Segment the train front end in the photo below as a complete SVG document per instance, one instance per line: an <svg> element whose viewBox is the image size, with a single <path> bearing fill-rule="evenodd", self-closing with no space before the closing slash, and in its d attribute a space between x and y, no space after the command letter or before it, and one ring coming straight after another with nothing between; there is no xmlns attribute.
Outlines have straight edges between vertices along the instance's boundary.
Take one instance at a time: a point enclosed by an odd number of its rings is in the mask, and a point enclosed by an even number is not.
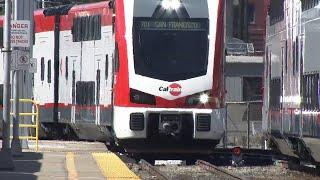
<svg viewBox="0 0 320 180"><path fill-rule="evenodd" d="M224 108L223 45L223 14L224 0L117 0L115 6L116 15L115 22L116 43L115 62L114 110L113 119L113 127L117 141L122 146L129 152L207 152L213 149L219 142L224 133L224 123L225 112Z"/></svg>

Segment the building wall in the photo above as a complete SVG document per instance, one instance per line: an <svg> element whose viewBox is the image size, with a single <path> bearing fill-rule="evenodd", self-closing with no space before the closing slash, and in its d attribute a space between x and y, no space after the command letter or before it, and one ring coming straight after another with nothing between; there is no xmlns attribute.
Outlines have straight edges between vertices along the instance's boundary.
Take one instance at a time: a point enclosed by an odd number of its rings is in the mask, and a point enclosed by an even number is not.
<svg viewBox="0 0 320 180"><path fill-rule="evenodd" d="M265 37L266 31L265 31L267 11L267 2L260 0L227 0L227 19L226 17L227 24L227 39L237 38L242 40L248 43L253 43L255 50L255 55L263 55L264 53ZM253 15L254 17L254 21L251 21Z"/></svg>

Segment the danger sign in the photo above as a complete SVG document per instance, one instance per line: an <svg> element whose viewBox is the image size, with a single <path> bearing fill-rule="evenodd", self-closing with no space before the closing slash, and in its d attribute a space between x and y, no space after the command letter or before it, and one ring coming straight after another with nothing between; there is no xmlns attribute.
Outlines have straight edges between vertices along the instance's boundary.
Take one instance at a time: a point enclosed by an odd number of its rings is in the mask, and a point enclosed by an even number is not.
<svg viewBox="0 0 320 180"><path fill-rule="evenodd" d="M12 20L11 23L11 46L14 47L30 47L30 21L26 20Z"/></svg>

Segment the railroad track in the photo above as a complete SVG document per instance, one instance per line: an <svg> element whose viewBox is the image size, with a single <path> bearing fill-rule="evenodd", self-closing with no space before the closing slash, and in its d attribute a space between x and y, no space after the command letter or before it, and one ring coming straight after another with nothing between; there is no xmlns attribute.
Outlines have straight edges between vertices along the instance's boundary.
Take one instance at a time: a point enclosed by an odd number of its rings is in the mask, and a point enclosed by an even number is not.
<svg viewBox="0 0 320 180"><path fill-rule="evenodd" d="M317 167L314 168L303 165L300 164L293 161L283 160L279 160L278 159L277 164L283 168L291 170L293 170L309 174L311 175L320 176L320 172L318 167L318 170Z"/></svg>
<svg viewBox="0 0 320 180"><path fill-rule="evenodd" d="M224 178L232 180L244 180L245 178L235 175L214 165L208 162L201 160L197 160L196 162L196 166L197 165L206 170L214 174L216 174L222 176Z"/></svg>
<svg viewBox="0 0 320 180"><path fill-rule="evenodd" d="M196 166L199 166L200 168L205 170L205 171L210 173L216 176L220 177L224 179L233 180L244 180L245 178L235 175L229 172L207 162L202 160L197 160L196 162ZM158 169L158 167L152 165L145 160L141 160L139 164L140 164L141 169L142 169L156 177L157 179L162 180L168 180L172 179L170 176Z"/></svg>
<svg viewBox="0 0 320 180"><path fill-rule="evenodd" d="M157 177L157 179L162 180L169 180L170 178L164 173L160 171L157 167L152 165L146 161L142 159L140 162L140 165L142 169L153 175Z"/></svg>

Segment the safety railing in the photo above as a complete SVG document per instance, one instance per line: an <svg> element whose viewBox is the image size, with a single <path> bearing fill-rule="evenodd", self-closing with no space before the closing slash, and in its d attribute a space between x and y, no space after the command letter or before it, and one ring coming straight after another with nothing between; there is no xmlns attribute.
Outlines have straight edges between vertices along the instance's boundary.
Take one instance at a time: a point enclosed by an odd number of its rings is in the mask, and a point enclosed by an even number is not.
<svg viewBox="0 0 320 180"><path fill-rule="evenodd" d="M20 121L19 124L19 128L34 128L35 130L35 136L29 135L23 136L19 136L19 139L22 140L35 140L35 150L38 151L39 149L39 107L37 102L31 99L19 99L19 102L22 103L30 103L32 104L34 108L33 107L33 112L23 112L19 113L19 116L34 116L35 118L34 124L20 124ZM11 112L10 115L14 115L15 114ZM15 100L11 99L11 103L12 102ZM11 126L12 128L12 125Z"/></svg>

